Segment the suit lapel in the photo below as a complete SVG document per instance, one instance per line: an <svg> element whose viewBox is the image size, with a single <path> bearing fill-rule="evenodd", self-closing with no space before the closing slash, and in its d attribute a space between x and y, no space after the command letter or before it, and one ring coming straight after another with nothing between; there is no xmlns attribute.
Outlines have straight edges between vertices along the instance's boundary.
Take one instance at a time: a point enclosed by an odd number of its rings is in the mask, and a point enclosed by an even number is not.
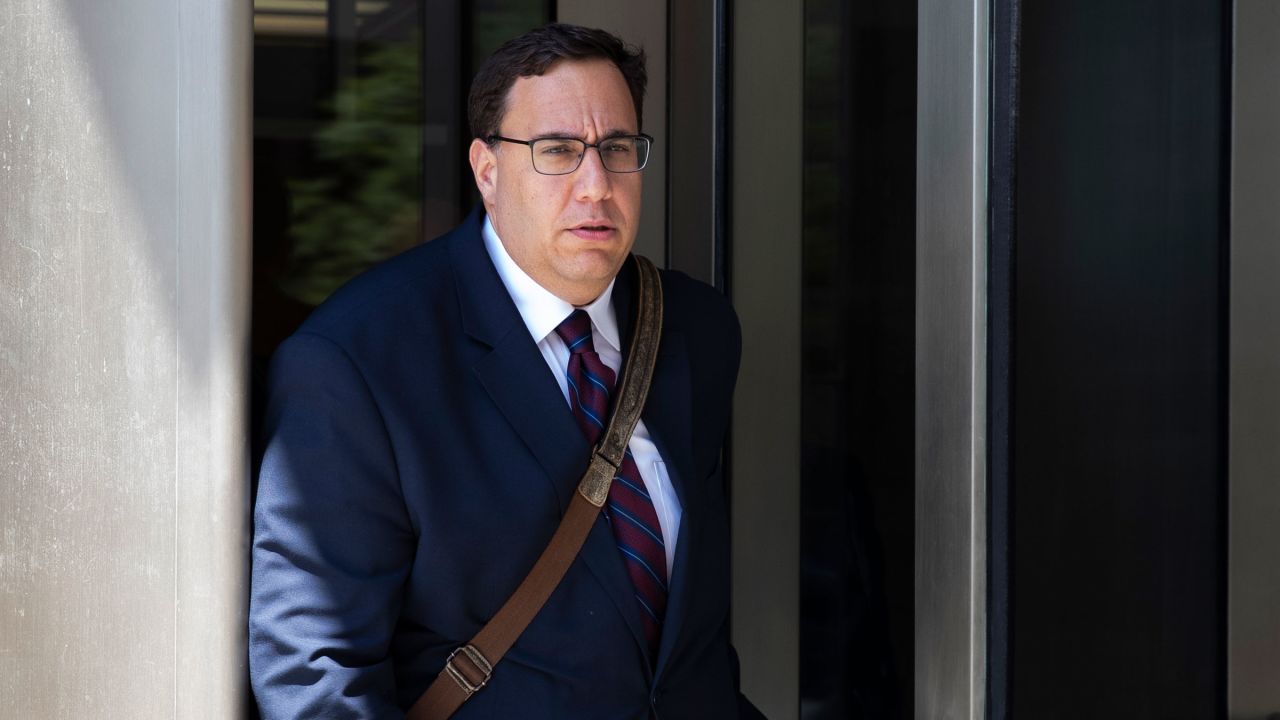
<svg viewBox="0 0 1280 720"><path fill-rule="evenodd" d="M474 371L495 404L540 464L549 480L562 514L586 464L588 448L559 389L558 383L529 333L485 249L479 230L483 216L477 208L453 237L451 250L464 329L471 337L490 347L490 352L474 362Z"/></svg>
<svg viewBox="0 0 1280 720"><path fill-rule="evenodd" d="M691 483L696 482L692 446L692 393L689 360L684 336L680 331L671 329L669 311L664 316L664 329L651 388L641 417L662 458L682 509L674 562L669 583L668 604L655 672L660 675L677 642L687 613L691 554L699 512L696 493L691 492ZM614 296L624 355L627 351L634 322L632 297L635 269L629 262L619 274Z"/></svg>
<svg viewBox="0 0 1280 720"><path fill-rule="evenodd" d="M690 562L699 511L695 493L691 491L691 484L695 481L691 440L691 397L688 359L682 335L676 332L666 332L664 336L653 383L643 416L646 427L662 458L682 508L680 526L676 541L676 551L669 584L668 604L655 672L661 673L681 631L688 603Z"/></svg>
<svg viewBox="0 0 1280 720"><path fill-rule="evenodd" d="M579 554L582 560L608 593L640 649L647 654L646 645L635 596L635 591L627 574L612 531L601 513L597 518Z"/></svg>
<svg viewBox="0 0 1280 720"><path fill-rule="evenodd" d="M525 383L542 378L531 378L520 370L538 364L544 372L550 373L541 354L524 352L518 341L505 341L477 365L477 372L494 401L533 452L551 479L563 514L587 464L590 450L552 376L545 382ZM638 643L644 645L643 632L635 605L634 592L619 556L615 540L603 516L598 516L579 554L588 568L608 593ZM563 406L566 412L545 412L553 403ZM525 332L523 345L529 345L529 336ZM542 386L548 386L552 391L544 392Z"/></svg>
<svg viewBox="0 0 1280 720"><path fill-rule="evenodd" d="M545 360L522 325L506 336L484 357L474 365L477 376L495 404L541 465L551 483L558 506L563 514L579 479L586 466L590 450L577 425Z"/></svg>
<svg viewBox="0 0 1280 720"><path fill-rule="evenodd" d="M474 370L491 399L540 464L549 479L562 516L589 460L590 448L581 433L550 369L529 333L483 245L479 230L483 216L476 211L463 226L471 231L457 233L451 249L464 328L469 335L492 348L474 364ZM645 643L631 585L611 531L601 515L590 531L579 556L611 598L641 649Z"/></svg>
<svg viewBox="0 0 1280 720"><path fill-rule="evenodd" d="M620 555L615 536L602 514L597 520L581 552L582 558L612 597L620 613L630 628L637 644L647 658L649 653L632 584ZM612 297L615 314L618 324L624 362L629 351L631 331L634 326L634 262L628 261L619 272ZM657 367L642 417L648 428L650 408L658 391L659 379L668 338L665 332L660 345ZM619 376L619 387L625 380ZM652 667L654 658L649 658Z"/></svg>

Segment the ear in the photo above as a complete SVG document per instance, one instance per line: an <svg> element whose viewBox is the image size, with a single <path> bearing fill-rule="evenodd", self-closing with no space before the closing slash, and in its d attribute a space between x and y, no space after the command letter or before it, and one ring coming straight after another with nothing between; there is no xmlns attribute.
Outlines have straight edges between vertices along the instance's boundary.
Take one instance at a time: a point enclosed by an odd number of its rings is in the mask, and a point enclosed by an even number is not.
<svg viewBox="0 0 1280 720"><path fill-rule="evenodd" d="M496 154L490 145L477 138L472 141L469 150L469 158L477 188L487 206L492 207L495 198L498 172Z"/></svg>

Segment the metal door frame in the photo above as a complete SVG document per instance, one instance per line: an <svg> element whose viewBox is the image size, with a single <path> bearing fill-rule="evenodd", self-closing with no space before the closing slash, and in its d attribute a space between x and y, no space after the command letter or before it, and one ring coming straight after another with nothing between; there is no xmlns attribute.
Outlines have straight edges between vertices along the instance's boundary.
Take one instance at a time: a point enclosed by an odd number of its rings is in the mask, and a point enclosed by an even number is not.
<svg viewBox="0 0 1280 720"><path fill-rule="evenodd" d="M669 132L668 144L678 151L646 184L646 217L657 216L649 191L661 177L667 240L662 255L656 254L652 226L639 240L640 249L723 289L730 288L742 322L744 349L728 462L732 470L733 572L733 638L741 656L743 691L772 718L799 717L800 356L799 345L801 244L797 241L802 225L803 5L743 0L731 4L709 0L692 9L655 1L639 4L560 0L557 17L562 21L595 24L641 38L650 54L649 132ZM987 691L987 324L989 36L990 0L956 3L922 0L919 5L917 144L916 445L916 717L984 717ZM711 185L709 214L666 186L667 168L697 175L696 183ZM671 116L667 96L696 99L705 92L711 77L712 96L694 119ZM705 54L685 54L700 34L711 33ZM728 110L717 116L716 97ZM654 123L661 102L664 123Z"/></svg>
<svg viewBox="0 0 1280 720"><path fill-rule="evenodd" d="M1274 321L1280 297L1273 281L1280 257L1275 240L1280 233L1280 211L1275 202L1275 158L1280 151L1280 95L1273 80L1280 71L1280 50L1273 40L1280 31L1280 6L1266 0L1236 0L1235 7L1230 165L1231 173L1228 446L1227 713L1230 718L1261 718L1280 710L1280 621L1273 610L1280 601L1280 574L1276 548L1280 546L1280 528L1274 521L1280 510L1280 488L1274 480L1280 473L1280 453L1276 452L1275 438L1280 428L1280 331Z"/></svg>
<svg viewBox="0 0 1280 720"><path fill-rule="evenodd" d="M918 718L984 718L986 711L987 637L987 327L989 68L989 0L958 2L923 0L919 3L917 164L916 415L916 590L915 713Z"/></svg>

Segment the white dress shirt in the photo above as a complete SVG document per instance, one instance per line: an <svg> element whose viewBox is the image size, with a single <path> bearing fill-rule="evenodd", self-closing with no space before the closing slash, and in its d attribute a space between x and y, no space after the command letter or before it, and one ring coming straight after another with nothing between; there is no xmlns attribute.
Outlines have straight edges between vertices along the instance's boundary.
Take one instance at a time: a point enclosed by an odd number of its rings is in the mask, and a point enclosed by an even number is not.
<svg viewBox="0 0 1280 720"><path fill-rule="evenodd" d="M510 256L486 216L482 232L487 251L529 331L556 379L566 401L571 407L567 377L567 367L571 352L554 329L577 308L541 286L519 267ZM629 444L637 468L654 505L664 540L668 577L672 571L680 519L682 510L664 463L642 420L636 426ZM614 283L612 282L596 300L581 308L590 315L594 347L602 362L614 371L616 377L622 362L620 336L611 300Z"/></svg>

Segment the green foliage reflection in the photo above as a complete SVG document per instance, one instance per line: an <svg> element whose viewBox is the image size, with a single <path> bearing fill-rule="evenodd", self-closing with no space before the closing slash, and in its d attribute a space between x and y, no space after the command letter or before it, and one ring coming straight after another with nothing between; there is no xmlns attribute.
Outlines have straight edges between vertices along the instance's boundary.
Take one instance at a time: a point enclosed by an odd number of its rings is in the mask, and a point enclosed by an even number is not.
<svg viewBox="0 0 1280 720"><path fill-rule="evenodd" d="M323 173L318 177L290 180L288 185L292 201L291 239L293 243L292 263L280 282L282 291L300 301L315 306L347 280L378 261L415 244L419 240L421 157L419 41L391 43L375 48L366 55L359 76L346 79L330 104L336 118L314 136L314 148Z"/></svg>

